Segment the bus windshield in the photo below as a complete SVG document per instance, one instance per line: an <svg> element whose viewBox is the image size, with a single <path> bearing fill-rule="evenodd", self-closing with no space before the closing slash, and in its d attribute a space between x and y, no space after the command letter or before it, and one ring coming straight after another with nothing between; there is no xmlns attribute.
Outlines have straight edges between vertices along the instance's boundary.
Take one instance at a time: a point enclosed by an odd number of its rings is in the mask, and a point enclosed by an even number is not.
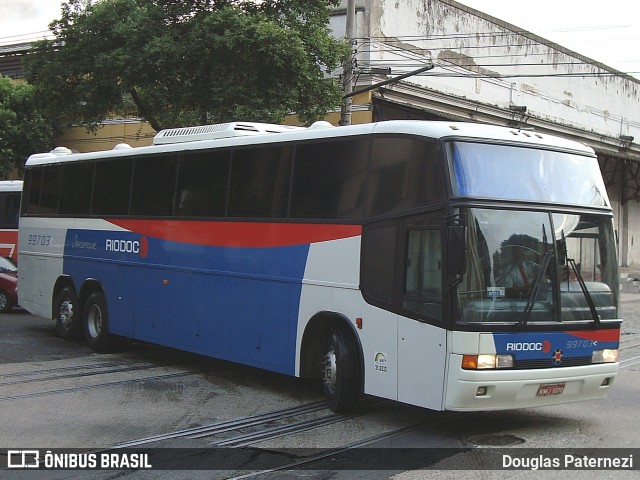
<svg viewBox="0 0 640 480"><path fill-rule="evenodd" d="M611 218L603 215L574 214L469 208L464 213L467 219L468 233L467 269L458 288L458 321L464 323L507 323L519 325L546 322L598 322L602 319L617 319L617 268Z"/></svg>
<svg viewBox="0 0 640 480"><path fill-rule="evenodd" d="M540 149L468 142L456 142L451 144L451 156L453 164L453 182L454 194L465 197L475 197L548 202L588 206L605 207L609 205L605 187L596 157Z"/></svg>

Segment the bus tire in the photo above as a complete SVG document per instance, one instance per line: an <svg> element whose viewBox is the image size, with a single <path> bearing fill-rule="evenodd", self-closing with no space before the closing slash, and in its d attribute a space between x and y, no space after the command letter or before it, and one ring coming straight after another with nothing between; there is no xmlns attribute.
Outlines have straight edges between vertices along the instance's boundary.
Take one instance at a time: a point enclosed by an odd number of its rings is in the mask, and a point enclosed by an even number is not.
<svg viewBox="0 0 640 480"><path fill-rule="evenodd" d="M114 346L114 341L113 336L108 333L109 328L108 321L108 314L106 300L101 292L97 291L90 294L85 303L83 313L85 339L89 347L100 353L105 353L111 351Z"/></svg>
<svg viewBox="0 0 640 480"><path fill-rule="evenodd" d="M322 364L322 376L324 393L330 409L336 412L345 412L353 409L359 400L361 380L359 370L359 360L357 356L357 349L350 335L341 328L337 328L332 330L328 337Z"/></svg>
<svg viewBox="0 0 640 480"><path fill-rule="evenodd" d="M67 340L76 340L80 338L82 333L82 322L80 312L78 299L75 290L71 287L64 287L56 296L54 300L55 329L58 336Z"/></svg>

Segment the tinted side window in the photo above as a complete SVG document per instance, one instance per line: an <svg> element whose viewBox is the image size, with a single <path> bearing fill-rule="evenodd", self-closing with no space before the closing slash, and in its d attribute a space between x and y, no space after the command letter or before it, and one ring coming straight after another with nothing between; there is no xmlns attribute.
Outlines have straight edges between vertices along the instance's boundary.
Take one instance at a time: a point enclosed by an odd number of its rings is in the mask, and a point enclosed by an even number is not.
<svg viewBox="0 0 640 480"><path fill-rule="evenodd" d="M21 211L22 216L36 213L35 209L39 200L39 196L41 188L42 174L42 168L31 168L25 170L22 196Z"/></svg>
<svg viewBox="0 0 640 480"><path fill-rule="evenodd" d="M94 163L71 163L63 165L62 170L62 183L59 213L65 215L81 215L90 213L91 201L91 196L93 181Z"/></svg>
<svg viewBox="0 0 640 480"><path fill-rule="evenodd" d="M291 218L356 218L362 216L362 210L369 141L351 138L337 141L314 143L297 146L296 153L291 208Z"/></svg>
<svg viewBox="0 0 640 480"><path fill-rule="evenodd" d="M96 162L92 211L91 213L95 215L127 215L129 207L129 198L131 187L131 183L133 162L133 158L124 158L122 159Z"/></svg>
<svg viewBox="0 0 640 480"><path fill-rule="evenodd" d="M42 187L40 193L40 197L37 212L41 214L56 214L58 209L58 204L60 184L60 179L61 165L53 165L42 169Z"/></svg>
<svg viewBox="0 0 640 480"><path fill-rule="evenodd" d="M2 215L0 222L3 228L17 228L21 194L16 192L17 193L8 193L4 195Z"/></svg>
<svg viewBox="0 0 640 480"><path fill-rule="evenodd" d="M233 151L231 182L229 197L228 217L252 217L285 218L287 213L287 204L290 181L291 163L290 147L269 147L265 148L241 149Z"/></svg>
<svg viewBox="0 0 640 480"><path fill-rule="evenodd" d="M372 149L371 173L369 177L367 199L367 214L373 216L411 208L439 201L441 196L436 165L436 154L435 145L421 139L403 138L377 138L373 140Z"/></svg>
<svg viewBox="0 0 640 480"><path fill-rule="evenodd" d="M173 203L175 186L177 174L177 156L146 156L137 158L135 164L131 208L131 215L169 216L173 214Z"/></svg>
<svg viewBox="0 0 640 480"><path fill-rule="evenodd" d="M386 226L367 229L363 234L362 288L365 294L378 301L389 304L393 302L395 279L395 270L397 245L397 229L395 225Z"/></svg>
<svg viewBox="0 0 640 480"><path fill-rule="evenodd" d="M227 193L227 187L229 171L230 151L208 151L184 154L180 162L178 179L176 213L177 216L195 216L220 217L224 216Z"/></svg>
<svg viewBox="0 0 640 480"><path fill-rule="evenodd" d="M24 193L24 203L23 210L26 215L52 214L57 212L58 208L58 190L60 186L60 165L45 167L38 167L27 170L24 181L23 189Z"/></svg>

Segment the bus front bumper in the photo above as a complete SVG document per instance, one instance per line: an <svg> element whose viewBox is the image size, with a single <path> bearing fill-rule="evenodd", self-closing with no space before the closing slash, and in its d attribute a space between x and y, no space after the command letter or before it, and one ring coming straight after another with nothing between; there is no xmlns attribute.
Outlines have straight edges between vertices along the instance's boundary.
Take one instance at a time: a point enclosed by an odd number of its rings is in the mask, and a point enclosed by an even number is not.
<svg viewBox="0 0 640 480"><path fill-rule="evenodd" d="M465 370L461 368L461 355L451 355L443 409L455 411L478 411L501 410L552 405L587 400L605 398L614 382L619 367L619 363L606 363L581 366L523 370Z"/></svg>

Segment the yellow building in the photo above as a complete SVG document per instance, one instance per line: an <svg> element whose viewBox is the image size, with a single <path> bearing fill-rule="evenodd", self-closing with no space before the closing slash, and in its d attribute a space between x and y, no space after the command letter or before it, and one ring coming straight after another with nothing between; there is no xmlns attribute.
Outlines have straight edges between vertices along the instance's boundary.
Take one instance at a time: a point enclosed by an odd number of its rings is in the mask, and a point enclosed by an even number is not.
<svg viewBox="0 0 640 480"><path fill-rule="evenodd" d="M64 146L74 151L81 152L108 150L121 143L125 143L135 147L151 145L153 138L157 132L147 123L137 118L114 118L104 122L95 133L88 132L85 127L74 127L66 128L63 133L58 139L57 146ZM352 124L368 123L374 121L371 92L365 92L354 97L352 111ZM325 120L337 126L340 120L340 110L328 114ZM287 125L302 125L296 115L289 115L283 123Z"/></svg>

